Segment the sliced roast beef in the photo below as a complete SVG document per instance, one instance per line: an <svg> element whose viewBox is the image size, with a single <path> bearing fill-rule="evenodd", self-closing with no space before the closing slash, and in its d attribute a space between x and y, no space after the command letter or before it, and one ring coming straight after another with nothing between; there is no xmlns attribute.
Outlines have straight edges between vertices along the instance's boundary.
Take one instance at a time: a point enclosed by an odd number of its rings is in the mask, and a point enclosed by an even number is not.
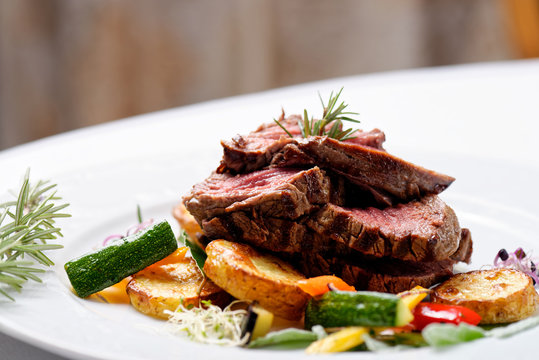
<svg viewBox="0 0 539 360"><path fill-rule="evenodd" d="M327 175L317 167L307 170L273 168L240 175L220 174L214 173L206 180L194 186L189 194L184 197L185 206L194 217L200 222L206 219L227 213L239 211L254 211L260 216L295 219L331 201L340 202L338 198L342 196L337 189L333 188Z"/></svg>
<svg viewBox="0 0 539 360"><path fill-rule="evenodd" d="M381 146L386 136L378 129L367 132L357 131L354 138L346 141L340 141L324 136L312 136L304 139L300 135L300 131L297 125L298 116L292 116L287 119L282 119L281 123L293 137L289 136L278 124L264 124L255 131L245 136L237 136L229 141L221 141L224 151L223 160L216 172L242 173L254 171L270 165L274 167L304 167L318 166L344 176L359 187L372 193L379 203L387 205L401 201L407 201L429 194L437 194L444 190L453 182L454 178L424 168L405 161L386 152Z"/></svg>
<svg viewBox="0 0 539 360"><path fill-rule="evenodd" d="M308 276L334 274L360 289L393 292L406 290L416 285L429 287L451 275L454 263L461 261L470 262L473 247L470 232L461 228L452 209L436 196L453 182L453 178L418 166L387 153L382 146L386 136L378 129L368 132L358 131L355 138L343 142L323 136L302 137L298 122L302 119L296 115L285 119L283 114L279 122L286 130L276 123L266 124L246 136L238 136L229 141L222 141L224 155L218 170L204 181L196 185L184 199L186 207L202 227L204 236L210 240L219 238L246 243L271 252L278 256L289 260Z"/></svg>
<svg viewBox="0 0 539 360"><path fill-rule="evenodd" d="M317 276L331 274L337 275L349 284L353 285L358 289L395 293L407 290L419 285L427 288L446 279L452 275L453 264L460 261L469 263L472 251L471 235L469 229L463 229L460 236L459 249L446 260L428 262L424 261L406 261L390 258L376 258L359 254L351 256L343 256L338 254L304 253L295 254L294 263L306 276Z"/></svg>
<svg viewBox="0 0 539 360"><path fill-rule="evenodd" d="M367 208L345 208L331 204L327 205L310 218L309 226L322 236L328 237L364 254L380 257L391 257L400 259L417 261L422 260L430 261L446 259L458 249L461 230L455 212L436 195L429 195L420 200L381 209L371 207Z"/></svg>
<svg viewBox="0 0 539 360"><path fill-rule="evenodd" d="M345 177L353 183L372 192L379 201L392 204L394 199L401 201L406 201L430 194L437 194L443 191L454 181L453 177L441 174L410 163L388 153L374 148L355 143L342 142L331 138L315 136L288 143L277 153L273 157L271 165L278 167L302 167L316 165L324 169L330 170Z"/></svg>
<svg viewBox="0 0 539 360"><path fill-rule="evenodd" d="M327 205L315 213L295 220L279 219L261 215L255 211L237 211L203 221L202 226L206 235L211 238L221 238L243 242L272 251L277 251L293 253L314 251L320 253L326 253L331 250L340 256L348 256L355 253L376 257L388 257L410 261L428 261L449 259L458 249L461 231L458 221L452 209L434 194L421 200L382 209L373 208L361 209L350 209L331 204Z"/></svg>
<svg viewBox="0 0 539 360"><path fill-rule="evenodd" d="M428 288L449 278L453 273L453 265L458 262L470 262L472 251L472 244L470 231L467 229L462 229L459 248L449 259L438 261L427 262L423 261L419 262L403 261L386 258L361 262L344 262L339 258L334 259L333 269L339 273L345 281L350 283L359 288L376 291L396 293L410 289L416 286L420 286Z"/></svg>
<svg viewBox="0 0 539 360"><path fill-rule="evenodd" d="M313 239L307 227L300 221L295 221L284 219L265 217L261 217L250 212L244 212L238 211L202 221L202 227L205 235L211 239L222 239L246 243L253 246L274 252L291 254L300 253L307 247L322 245L315 242L319 239ZM312 252L312 248L307 250Z"/></svg>
<svg viewBox="0 0 539 360"><path fill-rule="evenodd" d="M331 274L341 277L345 282L356 287L356 289L394 293L408 290L416 286L421 286L427 288L452 276L453 261L447 260L436 262L408 262L389 259L385 259L372 262L354 263L338 258L330 258L317 254L309 256L302 256L296 265L307 277Z"/></svg>
<svg viewBox="0 0 539 360"><path fill-rule="evenodd" d="M296 122L302 118L297 115L293 115L285 119L282 117L280 122L294 138L292 138L279 126L275 123L263 124L256 131L244 136L238 135L231 140L223 140L221 143L224 149L223 159L217 172L222 172L245 173L254 171L265 167L271 163L273 156L290 143L295 143L295 140L303 138ZM367 132L359 131L354 134L355 137L346 141L346 143L353 144L357 144L378 149L383 150L382 144L385 140L385 136L383 132L377 129Z"/></svg>
<svg viewBox="0 0 539 360"><path fill-rule="evenodd" d="M383 209L365 209L364 217L352 215L360 209L346 209L330 204L313 214L293 220L259 216L255 211L235 211L202 221L202 227L207 237L243 242L270 251L278 256L289 260L308 276L335 274L360 289L389 292L400 292L417 285L428 287L444 280L452 274L452 265L459 261L469 262L472 254L472 240L468 229L460 229L452 210L434 195L422 200ZM369 249L358 247L358 239L367 239L376 245ZM358 221L367 220L373 223L359 225ZM351 241L350 234L356 234L356 240ZM444 242L455 244L448 248ZM433 260L436 254L440 260Z"/></svg>
<svg viewBox="0 0 539 360"><path fill-rule="evenodd" d="M378 258L362 254L341 244L335 243L327 238L311 232L303 223L280 219L259 219L255 220L243 212L237 212L203 222L205 232L210 236L245 242L251 245L271 251L275 255L288 260L307 276L334 275L341 277L348 283L353 285L358 289L396 293L417 286L429 287L444 280L452 274L452 267L457 261L469 262L472 250L470 232L466 229L462 230L459 249L448 258L440 261L405 261L388 257Z"/></svg>
<svg viewBox="0 0 539 360"><path fill-rule="evenodd" d="M470 263L473 250L473 243L470 230L464 227L461 232L461 237L457 251L451 255L451 259L457 262L461 262Z"/></svg>

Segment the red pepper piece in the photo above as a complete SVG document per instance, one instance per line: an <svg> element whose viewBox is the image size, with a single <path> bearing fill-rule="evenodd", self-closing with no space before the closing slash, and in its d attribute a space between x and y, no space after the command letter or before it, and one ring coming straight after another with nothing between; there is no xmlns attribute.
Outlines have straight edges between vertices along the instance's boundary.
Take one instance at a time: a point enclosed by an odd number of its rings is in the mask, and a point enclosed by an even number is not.
<svg viewBox="0 0 539 360"><path fill-rule="evenodd" d="M411 323L416 330L421 330L428 325L432 323L449 323L458 325L463 322L473 325L477 325L481 319L480 315L473 311L465 307L454 305L450 305L424 302L417 305L414 309L414 319Z"/></svg>

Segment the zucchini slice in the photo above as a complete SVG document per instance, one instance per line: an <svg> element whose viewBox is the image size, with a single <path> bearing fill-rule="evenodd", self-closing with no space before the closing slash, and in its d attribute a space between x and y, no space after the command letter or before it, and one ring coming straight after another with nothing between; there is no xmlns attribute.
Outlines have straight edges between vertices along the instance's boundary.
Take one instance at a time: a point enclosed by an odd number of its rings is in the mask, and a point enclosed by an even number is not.
<svg viewBox="0 0 539 360"><path fill-rule="evenodd" d="M365 326L369 327L382 326L402 326L408 323L413 319L413 315L402 299L393 294L365 291L352 292L346 291L329 291L318 299L311 299L308 304L305 314L305 328L310 329L315 325L320 325L327 328L350 326Z"/></svg>
<svg viewBox="0 0 539 360"><path fill-rule="evenodd" d="M119 282L123 279L166 257L177 249L178 245L173 232L168 222L163 221L135 234L112 243L108 246L99 250L82 256L66 263L64 267L73 288L78 296L83 298L102 290Z"/></svg>

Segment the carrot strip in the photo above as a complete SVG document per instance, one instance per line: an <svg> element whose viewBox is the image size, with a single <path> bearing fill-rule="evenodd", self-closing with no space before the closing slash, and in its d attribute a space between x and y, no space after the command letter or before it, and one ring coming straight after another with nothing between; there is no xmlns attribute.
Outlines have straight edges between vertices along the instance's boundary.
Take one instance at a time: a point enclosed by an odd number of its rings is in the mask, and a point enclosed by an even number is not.
<svg viewBox="0 0 539 360"><path fill-rule="evenodd" d="M349 285L339 278L335 276L328 276L320 276L298 281L297 284L303 291L312 296L318 296L323 294L329 291L331 289L327 286L331 284L335 288L339 290L348 291L355 291L354 287Z"/></svg>
<svg viewBox="0 0 539 360"><path fill-rule="evenodd" d="M129 276L118 283L102 290L89 296L89 299L97 300L97 301L116 304L130 304L130 299L126 291L126 287L131 278L130 276Z"/></svg>
<svg viewBox="0 0 539 360"><path fill-rule="evenodd" d="M158 274L166 276L168 273L167 269L167 265L172 264L180 263L184 261L186 253L188 249L187 247L180 247L172 253L166 257L159 261L155 263L150 265L137 273L137 275L145 275L150 277Z"/></svg>

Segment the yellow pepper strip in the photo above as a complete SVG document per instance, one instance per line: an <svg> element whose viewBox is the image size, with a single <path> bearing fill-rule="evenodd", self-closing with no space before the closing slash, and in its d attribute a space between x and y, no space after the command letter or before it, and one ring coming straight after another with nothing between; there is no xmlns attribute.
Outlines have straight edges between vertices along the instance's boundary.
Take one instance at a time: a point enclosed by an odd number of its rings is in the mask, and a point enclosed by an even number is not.
<svg viewBox="0 0 539 360"><path fill-rule="evenodd" d="M355 347L363 343L363 335L368 332L368 329L364 327L347 327L324 338L312 343L306 350L306 353L311 354L316 354L338 352L342 352Z"/></svg>
<svg viewBox="0 0 539 360"><path fill-rule="evenodd" d="M408 310L401 309L402 318L402 322L400 326L392 327L377 327L371 328L375 331L376 335L384 332L390 333L401 332L406 332L410 331L410 328L406 326L414 319L413 315L413 311L416 306L432 291L420 286L413 287L415 288L397 294L401 299L401 304L398 304Z"/></svg>
<svg viewBox="0 0 539 360"><path fill-rule="evenodd" d="M273 323L274 315L270 312L259 306L255 305L253 310L257 315L257 319L252 333L251 340L264 336L269 332Z"/></svg>
<svg viewBox="0 0 539 360"><path fill-rule="evenodd" d="M98 301L107 303L124 304L130 304L130 299L126 291L126 287L131 277L127 277L120 282L105 289L89 296L89 299L97 300Z"/></svg>
<svg viewBox="0 0 539 360"><path fill-rule="evenodd" d="M397 296L401 297L401 301L412 311L430 292L430 290L417 285L413 289L399 293Z"/></svg>

